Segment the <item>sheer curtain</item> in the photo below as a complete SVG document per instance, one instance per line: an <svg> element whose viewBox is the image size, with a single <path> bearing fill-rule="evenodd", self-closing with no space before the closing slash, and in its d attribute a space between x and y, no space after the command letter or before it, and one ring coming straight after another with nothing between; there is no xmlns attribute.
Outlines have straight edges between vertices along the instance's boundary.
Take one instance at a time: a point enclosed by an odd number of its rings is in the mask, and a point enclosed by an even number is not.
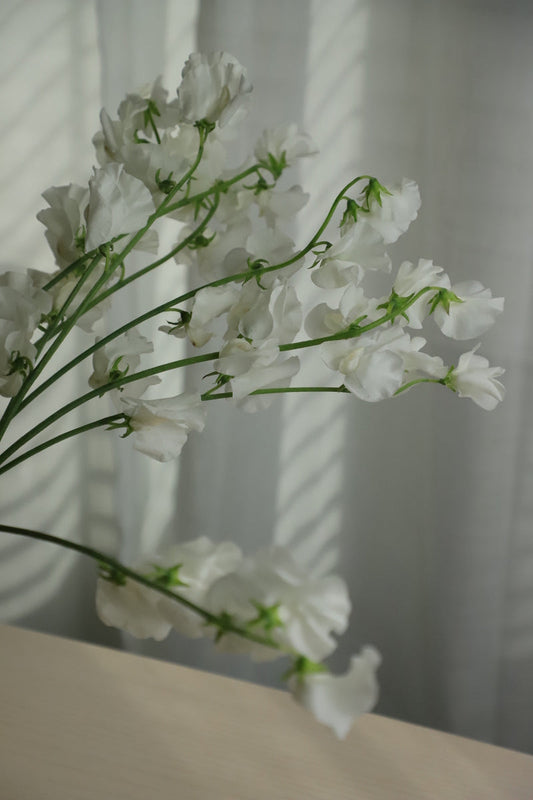
<svg viewBox="0 0 533 800"><path fill-rule="evenodd" d="M4 2L1 13L4 108L11 112L3 130L4 156L4 262L22 267L50 262L33 218L39 189L71 180L85 181L91 161L89 144L101 103L113 112L122 94L163 71L171 88L190 49L229 49L248 67L256 96L243 147L265 126L294 119L313 135L322 150L319 160L303 164L299 181L314 197L293 237L304 243L332 196L347 177L366 171L389 180L409 175L420 183L423 202L418 221L391 251L396 266L404 259L432 258L456 279L476 277L506 299L506 315L484 339L482 350L492 363L506 366L507 399L498 410L489 414L437 387L421 387L388 403L369 406L352 399L313 397L276 403L259 418L213 403L204 435L190 440L180 462L171 468L130 458L127 441L116 444L102 434L70 449L62 446L14 482L2 518L78 536L129 558L166 540L200 535L237 540L246 551L273 540L288 543L318 571L336 565L349 584L354 604L353 623L334 659L339 670L362 642L373 642L383 653L379 712L533 752L530 712L533 696L533 561L531 496L533 448L531 353L528 346L533 238L529 184L533 177L533 115L529 75L533 69L533 9L529 2L485 0L298 0L289 4L278 0L214 0L185 4L173 0L97 2ZM118 635L99 626L92 610L93 569L54 552L2 541L0 610L5 620L88 639L118 643ZM215 654L210 645L173 638L155 647L123 637L121 646L248 678L274 683L277 669ZM118 320L140 301L133 293L116 310ZM456 360L461 349L439 343L444 360ZM36 8L50 30L36 21Z"/></svg>

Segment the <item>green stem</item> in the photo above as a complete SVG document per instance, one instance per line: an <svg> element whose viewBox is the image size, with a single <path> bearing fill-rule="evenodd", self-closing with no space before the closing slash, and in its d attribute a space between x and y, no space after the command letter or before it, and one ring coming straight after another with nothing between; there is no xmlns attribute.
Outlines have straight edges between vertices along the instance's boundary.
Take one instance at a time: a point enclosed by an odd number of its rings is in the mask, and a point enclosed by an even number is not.
<svg viewBox="0 0 533 800"><path fill-rule="evenodd" d="M230 623L227 619L210 612L193 602L165 587L150 580L141 574L125 566L117 560L93 548L38 531L8 525L0 524L0 531L50 543L75 551L89 557L116 572L183 605L203 618L207 624L212 625L226 633L233 633L251 641L285 652L288 652L273 639L256 634L243 627Z"/></svg>
<svg viewBox="0 0 533 800"><path fill-rule="evenodd" d="M10 401L0 421L0 440L2 439L12 419L16 416L25 396L46 365L60 346L77 321L85 312L92 295L97 293L100 287L108 279L105 268L103 274L80 304L72 316L67 321L61 332L35 367L29 372L16 395ZM62 310L68 306L83 283L97 266L102 255L98 254L94 258L82 277L78 282L63 305ZM41 340L44 345L48 331Z"/></svg>
<svg viewBox="0 0 533 800"><path fill-rule="evenodd" d="M261 168L259 164L255 164L232 178L225 181L218 181L211 187L203 192L185 198L167 207L166 213L171 213L189 205L200 203L211 195L217 193L224 193L233 185L241 181L250 175L255 173L258 174Z"/></svg>
<svg viewBox="0 0 533 800"><path fill-rule="evenodd" d="M344 386L338 387L289 387L269 388L256 390L250 394L250 396L257 395L273 394L296 393L349 393L349 390ZM211 393L213 389L201 395L201 401L230 398L233 396L233 392L227 392Z"/></svg>
<svg viewBox="0 0 533 800"><path fill-rule="evenodd" d="M446 385L444 379L426 378L421 378L417 379L414 379L400 387L394 394L394 396L398 395L407 390L413 386L422 383L434 383L442 385Z"/></svg>
<svg viewBox="0 0 533 800"><path fill-rule="evenodd" d="M120 420L124 420L124 413L118 413L83 425L70 430L59 435L33 448L0 467L0 475L8 471L20 463L42 451L58 443L74 436L102 426L111 424Z"/></svg>
<svg viewBox="0 0 533 800"><path fill-rule="evenodd" d="M123 376L83 395L72 401L62 408L52 414L34 427L8 447L0 457L0 463L4 462L23 445L67 414L95 397L99 397L112 390L121 388L128 383L137 381L160 373L211 360L219 356L218 351L162 364L130 375Z"/></svg>
<svg viewBox="0 0 533 800"><path fill-rule="evenodd" d="M150 264L127 277L119 281L113 286L103 292L100 296L95 299L94 304L96 305L125 286L150 272L164 263L174 256L179 252L187 247L190 242L203 231L215 213L218 206L219 199L217 194L216 199L205 218L195 230L165 255Z"/></svg>

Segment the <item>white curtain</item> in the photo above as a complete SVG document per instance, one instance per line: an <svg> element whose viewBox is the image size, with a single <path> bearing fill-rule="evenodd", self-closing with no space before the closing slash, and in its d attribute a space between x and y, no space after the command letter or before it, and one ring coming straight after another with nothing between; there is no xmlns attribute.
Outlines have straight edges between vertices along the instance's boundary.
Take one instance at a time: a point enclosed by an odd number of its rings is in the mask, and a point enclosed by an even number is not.
<svg viewBox="0 0 533 800"><path fill-rule="evenodd" d="M486 0L302 0L258 0L66 2L5 2L0 13L3 126L3 260L8 265L39 267L49 257L34 217L41 188L74 180L84 182L91 163L90 141L101 103L112 112L123 93L163 72L169 87L178 83L178 72L190 49L230 50L248 67L256 95L242 147L265 126L294 119L316 139L322 156L303 165L299 179L314 199L294 235L301 244L310 236L334 193L350 177L365 171L387 180L409 176L420 184L423 202L418 221L391 252L395 263L431 257L457 280L476 277L506 299L506 315L483 340L482 354L506 368L507 399L497 411L488 413L438 387L421 387L388 403L367 406L349 397L291 399L253 417L213 402L205 433L190 440L180 462L172 467L132 459L128 444L98 434L71 448L62 447L12 479L2 519L69 534L74 524L80 537L129 559L163 541L200 535L236 540L248 551L273 540L288 543L318 571L336 565L348 582L354 603L353 622L333 661L340 670L361 643L373 642L383 653L379 712L533 752L531 710L533 703L533 511L530 500L533 483L532 358L529 347L532 254L533 115L530 79L533 69L533 8L529 2ZM93 617L93 569L47 549L1 541L0 610L4 619L95 641L118 641ZM210 644L184 641L176 636L160 646L121 640L131 649L273 684L277 669L214 653ZM141 301L133 293L115 310L119 320ZM462 349L436 341L445 360L456 360ZM155 298L166 291L161 282L153 288Z"/></svg>

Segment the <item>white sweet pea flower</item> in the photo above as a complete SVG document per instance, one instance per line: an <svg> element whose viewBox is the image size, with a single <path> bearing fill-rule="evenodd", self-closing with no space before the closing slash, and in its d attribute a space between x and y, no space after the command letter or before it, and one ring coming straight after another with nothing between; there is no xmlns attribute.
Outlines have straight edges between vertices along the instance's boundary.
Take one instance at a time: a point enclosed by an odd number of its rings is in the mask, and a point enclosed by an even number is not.
<svg viewBox="0 0 533 800"><path fill-rule="evenodd" d="M351 605L345 582L337 575L313 577L297 564L290 551L283 547L272 547L244 560L236 572L230 573L213 584L206 598L207 607L214 613L228 612L241 626L256 620L251 629L259 635L269 635L286 651L299 653L313 660L322 660L334 650L337 643L333 634L342 634L347 628ZM247 653L257 660L277 658L281 653L234 635L224 635L218 645L225 650Z"/></svg>
<svg viewBox="0 0 533 800"><path fill-rule="evenodd" d="M153 400L140 400L135 398L122 396L118 398L119 405L128 419L132 434L134 447L141 452L161 462L166 462L177 457L181 451L191 430L202 431L205 424L205 410L201 407L200 394L184 394L178 396Z"/></svg>
<svg viewBox="0 0 533 800"><path fill-rule="evenodd" d="M192 123L204 119L210 122L217 122L221 128L239 112L240 117L246 97L253 89L247 78L246 70L234 57L227 53L219 51L208 55L197 53L191 54L182 71L182 81L178 89L178 108L181 120Z"/></svg>
<svg viewBox="0 0 533 800"><path fill-rule="evenodd" d="M37 218L46 228L45 236L55 257L57 265L61 268L66 267L83 255L84 251L86 220L86 212L89 201L89 189L71 183L67 186L51 187L41 194L50 206L37 214Z"/></svg>
<svg viewBox="0 0 533 800"><path fill-rule="evenodd" d="M194 540L169 546L166 551L151 561L152 567L161 570L177 568L177 577L179 581L172 590L189 601L204 608L206 595L213 583L227 574L237 569L242 560L242 554L240 548L232 542L214 543L205 536ZM163 616L177 632L192 638L211 635L214 631L206 626L204 618L193 610L160 594L158 600L158 607Z"/></svg>
<svg viewBox="0 0 533 800"><path fill-rule="evenodd" d="M399 296L404 297L415 294L426 287L431 286L450 288L450 281L448 276L441 267L433 264L432 260L420 258L416 267L410 262L406 261L401 264L396 278L393 285L393 289ZM410 328L420 329L431 308L431 301L434 296L433 292L426 292L405 311L409 319L408 323L403 317L399 319L400 324L408 324Z"/></svg>
<svg viewBox="0 0 533 800"><path fill-rule="evenodd" d="M97 613L105 624L124 630L137 638L152 638L159 641L165 638L172 628L184 635L194 638L210 634L203 617L187 607L157 591L130 579L124 579L123 583L117 583L102 577L98 580L96 596ZM205 537L171 546L152 558L145 558L132 566L132 570L202 608L205 595L212 583L230 571L237 568L242 558L241 550L231 542L216 544Z"/></svg>
<svg viewBox="0 0 533 800"><path fill-rule="evenodd" d="M0 275L0 394L7 397L12 397L18 392L24 377L34 360L36 353L35 347L31 342L34 332L42 317L51 311L52 303L50 295L42 289L38 277L31 272L23 273L8 271Z"/></svg>
<svg viewBox="0 0 533 800"><path fill-rule="evenodd" d="M446 382L449 387L456 391L459 397L471 398L477 405L486 410L492 410L503 400L505 393L505 388L497 378L504 374L505 370L499 367L490 367L488 360L476 354L479 345L472 350L461 355L457 365L447 378Z"/></svg>
<svg viewBox="0 0 533 800"><path fill-rule="evenodd" d="M274 337L281 344L287 344L293 341L300 329L302 324L302 306L295 289L291 284L283 283L275 287L272 294L271 307L271 311L274 323Z"/></svg>
<svg viewBox="0 0 533 800"><path fill-rule="evenodd" d="M417 216L421 201L418 186L414 181L404 178L399 186L386 187L391 194L381 193L381 206L374 196L371 200L369 206L369 212L365 217L369 225L381 235L386 245L395 242L408 228Z"/></svg>
<svg viewBox="0 0 533 800"><path fill-rule="evenodd" d="M475 338L486 332L494 323L497 316L503 311L504 303L504 297L492 297L492 292L477 281L467 281L452 286L450 290L460 301L449 300L448 311L443 307L442 303L437 306L433 314L435 321L441 330L443 334L457 340L463 340Z"/></svg>
<svg viewBox="0 0 533 800"><path fill-rule="evenodd" d="M202 280L208 282L242 272L246 272L248 268L247 259L252 256L246 249L246 242L252 231L252 222L245 216L239 219L235 224L230 225L223 231L216 231L206 227L203 233L205 240L209 242L208 246L182 250L175 257L177 263L184 263L198 271ZM182 241L193 232L193 228L187 226L182 229L178 240Z"/></svg>
<svg viewBox="0 0 533 800"><path fill-rule="evenodd" d="M289 219L299 212L306 204L309 198L308 194L304 193L300 186L294 186L285 191L273 189L263 190L253 197L259 209L260 216L263 216L267 224L270 228L274 228L279 219Z"/></svg>
<svg viewBox="0 0 533 800"><path fill-rule="evenodd" d="M367 269L377 269L389 271L391 266L390 258L386 252L382 236L366 223L366 219L360 219L354 224L347 227L340 238L320 257L320 265L312 272L312 280L319 287L329 289L338 288L351 283L357 285Z"/></svg>
<svg viewBox="0 0 533 800"><path fill-rule="evenodd" d="M200 347L206 344L214 335L209 325L217 318L228 311L238 300L241 288L234 284L227 284L215 287L210 286L199 290L193 300L190 311L186 312L179 324L160 326L159 330L180 338L187 336L194 346Z"/></svg>
<svg viewBox="0 0 533 800"><path fill-rule="evenodd" d="M401 387L404 371L404 353L411 349L411 338L398 326L392 326L354 338L328 342L320 346L323 359L328 367L339 372L347 389L364 401L375 402L391 397Z"/></svg>
<svg viewBox="0 0 533 800"><path fill-rule="evenodd" d="M153 344L135 329L131 329L121 336L116 338L93 353L93 372L89 379L89 384L92 388L96 389L122 376L133 374L140 364L142 354L153 352ZM152 376L143 380L135 381L128 385L128 396L140 397L149 385L157 384L161 380L156 376Z"/></svg>
<svg viewBox="0 0 533 800"><path fill-rule="evenodd" d="M214 363L214 369L222 375L231 376L230 384L234 399L237 405L247 411L251 412L268 407L272 398L267 395L250 397L251 393L260 389L288 387L290 380L299 370L299 360L296 356L284 358L276 341L268 339L256 346L241 338L236 338L228 342L221 350L218 358Z"/></svg>
<svg viewBox="0 0 533 800"><path fill-rule="evenodd" d="M288 166L293 164L299 158L313 155L319 152L311 137L304 133L300 133L295 122L278 126L264 131L257 141L254 151L254 155L258 161L269 162L269 154L278 162Z"/></svg>
<svg viewBox="0 0 533 800"><path fill-rule="evenodd" d="M308 313L305 323L305 330L310 338L317 339L333 335L347 329L356 320L364 317L360 324L364 325L378 318L383 312L377 309L379 299L367 297L361 287L349 285L343 294L338 308L332 308L325 303L320 303Z"/></svg>
<svg viewBox="0 0 533 800"><path fill-rule="evenodd" d="M86 249L92 250L122 234L134 233L145 225L150 215L154 213L155 207L150 192L142 182L126 172L122 164L110 163L97 170L89 182L90 197L87 215L87 228Z"/></svg>
<svg viewBox="0 0 533 800"><path fill-rule="evenodd" d="M163 615L158 607L160 593L132 580L127 580L124 585L119 585L103 578L99 578L97 583L96 596L96 608L98 616L106 625L121 629L139 639L152 638L158 641L164 640L172 628L171 624Z"/></svg>
<svg viewBox="0 0 533 800"><path fill-rule="evenodd" d="M294 241L286 234L277 228L272 229L264 228L253 231L246 241L246 250L252 254L252 260L259 259L265 260L270 265L282 263L294 256ZM260 279L261 284L266 287L272 287L279 278L275 270L271 272L263 274ZM285 280L300 269L300 265L296 263L283 269L283 276Z"/></svg>
<svg viewBox="0 0 533 800"><path fill-rule="evenodd" d="M289 687L295 700L312 713L317 720L331 728L339 739L345 739L355 719L363 714L372 710L377 702L379 690L376 677L376 671L382 659L376 649L371 646L362 647L360 654L351 658L350 667L344 675L336 676L326 672L311 672L291 678Z"/></svg>
<svg viewBox="0 0 533 800"><path fill-rule="evenodd" d="M250 280L241 287L238 298L229 310L227 321L227 329L224 337L227 341L237 338L240 334L255 345L271 337L274 325L274 321L270 310L271 290L263 288L256 281Z"/></svg>

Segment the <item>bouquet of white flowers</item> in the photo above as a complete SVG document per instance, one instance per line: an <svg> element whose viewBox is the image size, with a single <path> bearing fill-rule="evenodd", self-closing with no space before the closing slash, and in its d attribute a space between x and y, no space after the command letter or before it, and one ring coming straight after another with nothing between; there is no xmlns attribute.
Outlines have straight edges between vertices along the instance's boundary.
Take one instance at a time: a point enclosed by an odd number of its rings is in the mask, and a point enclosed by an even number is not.
<svg viewBox="0 0 533 800"><path fill-rule="evenodd" d="M210 401L232 402L248 413L267 407L275 394L306 392L350 393L369 403L391 398L420 383L437 383L491 410L503 399L502 368L492 367L473 347L450 366L423 350L427 340L411 333L434 321L444 335L459 340L476 339L490 327L504 305L476 280L453 284L443 269L427 259L400 264L385 297L366 294L365 279L369 272L392 273L388 249L415 220L421 202L417 185L406 178L397 185L384 185L374 176L358 175L338 192L314 236L299 250L282 226L304 207L308 197L298 185L285 188L281 178L294 163L317 152L312 140L293 124L265 130L250 157L237 168L228 167L228 139L244 114L251 87L243 67L231 55L220 53L189 56L176 97L171 100L159 80L120 103L117 120L102 111L101 129L93 138L98 165L86 186L54 186L42 194L49 206L38 214L57 264L56 272L6 272L0 276L0 393L9 399L0 423L0 439L19 415L68 371L86 367L89 388L11 442L0 455L0 473L4 473L51 446L98 427L121 432L140 452L162 462L178 457L191 431L202 431ZM344 676L331 676L323 662L337 646L335 636L346 631L351 606L346 585L338 575L314 577L297 564L288 549L275 546L246 557L231 541L217 544L206 537L181 542L130 567L92 548L45 533L2 525L0 530L52 542L96 558L100 571L95 602L102 621L138 636L161 640L173 629L189 637L209 636L219 648L245 653L259 660L287 656L291 663L284 676L294 697L343 738L357 715L373 708L377 698L376 670L381 658L372 646L363 647ZM176 269L176 262L189 270L191 288L112 330L111 304L115 293L164 266ZM138 328L149 321L157 323L159 337L187 338L198 354L141 368L141 358L158 349ZM197 390L170 397L151 395L164 373L194 366L202 370ZM300 361L314 350L335 377L334 385L305 386L297 383ZM54 435L53 425L88 401L110 402L114 409L87 423ZM54 370L54 358L75 326L93 336L92 344ZM163 217L177 227L172 248L160 256L157 230ZM305 315L297 292L305 280L310 283L305 295L315 298ZM128 257L134 250L150 254L146 266L133 268ZM323 301L325 291L338 299L333 306ZM50 430L50 438L31 444L35 437Z"/></svg>

